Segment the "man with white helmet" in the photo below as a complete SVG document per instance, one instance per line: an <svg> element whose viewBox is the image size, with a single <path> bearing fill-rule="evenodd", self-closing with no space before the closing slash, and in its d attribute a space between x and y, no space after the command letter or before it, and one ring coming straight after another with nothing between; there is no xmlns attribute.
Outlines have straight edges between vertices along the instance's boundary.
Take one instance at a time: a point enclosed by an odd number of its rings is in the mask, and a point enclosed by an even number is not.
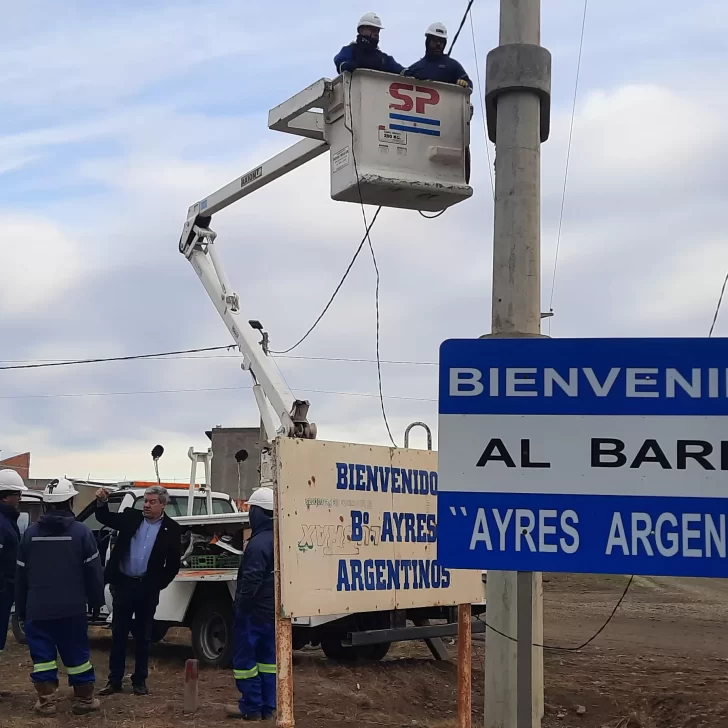
<svg viewBox="0 0 728 728"><path fill-rule="evenodd" d="M420 80L456 84L464 88L473 88L473 84L461 64L445 53L448 37L447 29L444 24L437 22L430 25L425 32L425 44L426 52L425 56L404 71L404 75Z"/></svg>
<svg viewBox="0 0 728 728"><path fill-rule="evenodd" d="M334 59L337 73L352 72L358 69L366 69L398 74L402 73L403 67L393 57L382 52L378 47L380 32L384 27L380 18L376 13L370 12L362 16L357 26L357 37L353 42L343 47Z"/></svg>
<svg viewBox="0 0 728 728"><path fill-rule="evenodd" d="M246 545L238 574L233 631L234 646L233 671L237 686L242 696L237 707L228 708L228 717L249 721L272 720L276 713L275 607L274 584L273 491L267 487L259 487L252 495L248 502L252 534Z"/></svg>
<svg viewBox="0 0 728 728"><path fill-rule="evenodd" d="M25 531L18 550L16 592L16 614L25 624L25 632L33 666L31 677L38 696L34 709L40 716L51 716L56 714L56 691L58 687L58 654L65 668L69 684L74 690L73 713L81 715L100 710L100 701L94 697L95 672L91 663L88 633L88 610L97 611L104 605L104 589L103 574L95 538L87 526L76 521L72 510L74 497L79 493L68 479L62 478L49 482L42 495L44 515Z"/></svg>
<svg viewBox="0 0 728 728"><path fill-rule="evenodd" d="M16 563L20 534L17 523L19 515L19 504L22 492L27 489L21 476L14 470L6 469L0 471L0 655L4 650L6 642L8 625L14 600ZM9 693L0 689L0 698L9 697Z"/></svg>

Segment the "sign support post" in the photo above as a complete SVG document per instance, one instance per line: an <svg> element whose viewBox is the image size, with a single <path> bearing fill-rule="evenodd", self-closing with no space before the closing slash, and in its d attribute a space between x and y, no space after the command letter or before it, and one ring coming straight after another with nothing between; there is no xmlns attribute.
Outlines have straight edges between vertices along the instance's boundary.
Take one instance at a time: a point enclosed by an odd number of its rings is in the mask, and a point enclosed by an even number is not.
<svg viewBox="0 0 728 728"><path fill-rule="evenodd" d="M472 722L472 620L470 604L460 604L458 610L458 728L471 728Z"/></svg>
<svg viewBox="0 0 728 728"><path fill-rule="evenodd" d="M274 581L276 617L275 617L277 692L277 715L276 724L277 728L294 728L295 724L293 704L293 669L292 646L292 620L283 616L282 610L281 587L280 514L278 491L278 479L274 476Z"/></svg>

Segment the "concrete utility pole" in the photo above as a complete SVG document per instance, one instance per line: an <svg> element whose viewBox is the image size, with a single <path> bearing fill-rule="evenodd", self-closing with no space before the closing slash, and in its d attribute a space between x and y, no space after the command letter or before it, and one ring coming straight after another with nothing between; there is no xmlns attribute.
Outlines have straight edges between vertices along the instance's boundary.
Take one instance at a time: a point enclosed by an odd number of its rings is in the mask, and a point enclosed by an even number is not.
<svg viewBox="0 0 728 728"><path fill-rule="evenodd" d="M540 337L540 146L549 134L551 57L548 51L540 46L540 0L500 0L500 45L489 53L486 74L486 105L489 136L496 146L495 171L495 212L493 254L492 337ZM489 572L486 584L487 622L502 633L517 638L517 644L489 629L486 634L485 728L540 728L544 709L543 650L531 646L543 642L543 595L541 574L529 572Z"/></svg>

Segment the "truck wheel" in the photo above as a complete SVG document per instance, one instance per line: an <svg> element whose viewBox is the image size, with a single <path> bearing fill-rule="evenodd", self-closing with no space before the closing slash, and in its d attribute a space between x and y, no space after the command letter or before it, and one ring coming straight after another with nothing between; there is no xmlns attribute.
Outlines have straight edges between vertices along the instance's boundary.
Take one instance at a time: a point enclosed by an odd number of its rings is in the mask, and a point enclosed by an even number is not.
<svg viewBox="0 0 728 728"><path fill-rule="evenodd" d="M368 653L364 659L372 661L380 661L385 658L388 653L391 646L391 642L385 642L383 643L367 646L368 650Z"/></svg>
<svg viewBox="0 0 728 728"><path fill-rule="evenodd" d="M20 644L26 644L26 637L23 624L18 618L16 614L13 614L11 620L11 629L14 637L16 641Z"/></svg>
<svg viewBox="0 0 728 728"><path fill-rule="evenodd" d="M333 637L322 638L321 645L322 650L327 658L333 660L341 662L374 661L378 661L384 658L389 650L391 643L386 643L371 645L347 646L343 645L341 640Z"/></svg>
<svg viewBox="0 0 728 728"><path fill-rule="evenodd" d="M233 650L233 634L232 625L233 619L232 602L220 600L204 604L195 614L191 625L193 651L196 658L204 665L224 668L229 666L232 660Z"/></svg>

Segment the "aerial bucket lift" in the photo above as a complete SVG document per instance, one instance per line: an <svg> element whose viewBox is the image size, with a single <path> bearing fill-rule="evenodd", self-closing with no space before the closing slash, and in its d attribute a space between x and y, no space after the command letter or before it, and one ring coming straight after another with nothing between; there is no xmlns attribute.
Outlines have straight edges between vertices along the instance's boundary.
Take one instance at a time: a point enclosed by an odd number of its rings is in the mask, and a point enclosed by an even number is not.
<svg viewBox="0 0 728 728"><path fill-rule="evenodd" d="M469 129L472 110L469 99L470 91L454 85L439 83L425 83L374 71L358 71L355 75L345 74L332 81L323 79L271 111L269 115L269 128L324 141L331 150L331 195L334 200L436 212L472 196L472 190L466 182L465 156L469 141ZM311 112L310 108L322 108L324 113Z"/></svg>
<svg viewBox="0 0 728 728"><path fill-rule="evenodd" d="M295 397L257 339L255 324L240 317L240 299L230 286L215 245L216 234L211 228L212 216L276 179L330 150L331 197L335 200L412 210L439 212L473 195L469 184L469 127L472 114L469 91L454 85L413 81L401 76L361 70L332 80L322 79L269 112L269 128L302 137L300 141L190 207L178 247L195 270L243 356L242 368L250 373L266 439L260 451L260 486L276 486L274 451L277 438L316 439L317 427L308 421L309 402ZM275 569L278 714L277 726L293 727L292 670L292 622L281 613L281 568ZM281 550L278 517L274 516L275 563L281 565ZM303 617L309 627L345 616Z"/></svg>
<svg viewBox="0 0 728 728"><path fill-rule="evenodd" d="M330 150L331 197L335 200L403 209L438 212L473 196L468 181L467 161L472 113L470 90L454 85L421 81L375 71L361 70L353 74L346 73L333 80L319 80L269 112L269 128L302 137L300 141L190 207L178 247L193 266L244 357L243 369L250 371L254 381L254 393L269 441L280 436L316 439L316 427L307 420L309 402L296 399L256 341L256 331L238 318L239 298L230 287L215 246L216 233L211 229L212 216L239 200Z"/></svg>

